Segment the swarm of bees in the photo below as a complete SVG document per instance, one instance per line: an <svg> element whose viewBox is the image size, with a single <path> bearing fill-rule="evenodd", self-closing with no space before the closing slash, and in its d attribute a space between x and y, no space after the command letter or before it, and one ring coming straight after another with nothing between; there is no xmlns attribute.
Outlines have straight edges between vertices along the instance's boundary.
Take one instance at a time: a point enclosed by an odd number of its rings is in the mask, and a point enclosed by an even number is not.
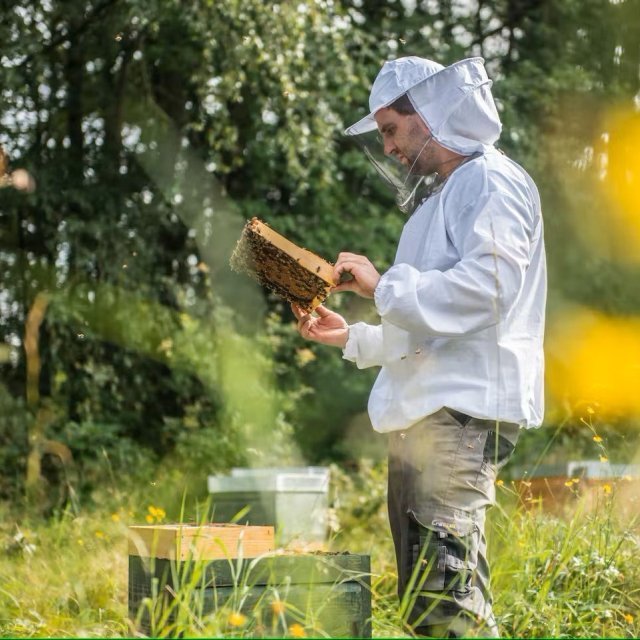
<svg viewBox="0 0 640 640"><path fill-rule="evenodd" d="M333 278L333 265L313 253L296 245L255 217L247 222L230 260L231 267L234 271L247 273L269 289L288 301L295 304L305 311L310 312L325 300L335 285Z"/></svg>

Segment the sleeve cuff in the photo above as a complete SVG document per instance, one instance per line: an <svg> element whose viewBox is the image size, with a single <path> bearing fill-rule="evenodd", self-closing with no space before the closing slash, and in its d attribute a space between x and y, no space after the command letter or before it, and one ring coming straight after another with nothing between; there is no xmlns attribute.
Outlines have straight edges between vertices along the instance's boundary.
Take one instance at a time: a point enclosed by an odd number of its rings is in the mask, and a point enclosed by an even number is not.
<svg viewBox="0 0 640 640"><path fill-rule="evenodd" d="M353 362L357 361L358 350L357 339L355 335L354 326L350 324L347 343L343 349L343 359Z"/></svg>

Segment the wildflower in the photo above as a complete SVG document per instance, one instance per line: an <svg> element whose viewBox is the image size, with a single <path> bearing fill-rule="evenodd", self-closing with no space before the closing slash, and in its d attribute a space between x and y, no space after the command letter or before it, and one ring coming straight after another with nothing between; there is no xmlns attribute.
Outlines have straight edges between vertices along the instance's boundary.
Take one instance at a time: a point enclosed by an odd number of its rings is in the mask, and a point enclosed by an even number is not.
<svg viewBox="0 0 640 640"><path fill-rule="evenodd" d="M599 459L601 463L607 463L609 461L608 457L604 456L605 455L600 455Z"/></svg>
<svg viewBox="0 0 640 640"><path fill-rule="evenodd" d="M624 614L624 619L628 624L632 624L634 622L634 618L633 615L629 614Z"/></svg>
<svg viewBox="0 0 640 640"><path fill-rule="evenodd" d="M593 441L597 443L601 443L603 441L602 437L598 435L594 435L593 437Z"/></svg>
<svg viewBox="0 0 640 640"><path fill-rule="evenodd" d="M296 354L298 363L302 367L316 359L316 355L311 349L307 348L302 348L297 350Z"/></svg>
<svg viewBox="0 0 640 640"><path fill-rule="evenodd" d="M504 485L504 481L501 479L499 479L495 481L496 486L502 487Z"/></svg>
<svg viewBox="0 0 640 640"><path fill-rule="evenodd" d="M78 545L83 546L84 544L84 543L83 539L79 538L77 540Z"/></svg>
<svg viewBox="0 0 640 640"><path fill-rule="evenodd" d="M298 623L293 623L289 628L289 632L292 637L296 638L300 638L307 637L303 626Z"/></svg>
<svg viewBox="0 0 640 640"><path fill-rule="evenodd" d="M612 489L611 485L607 483L603 485L603 490L606 495L607 495L611 494L612 490Z"/></svg>
<svg viewBox="0 0 640 640"><path fill-rule="evenodd" d="M563 484L567 487L571 487L573 484L572 480L568 480Z"/></svg>
<svg viewBox="0 0 640 640"><path fill-rule="evenodd" d="M274 614L276 615L280 615L285 613L285 608L286 610L285 603L283 602L278 600L271 602L271 607Z"/></svg>
<svg viewBox="0 0 640 640"><path fill-rule="evenodd" d="M148 512L144 519L151 525L154 521L159 523L166 517L166 513L163 509L159 507L155 507L154 505L148 505Z"/></svg>
<svg viewBox="0 0 640 640"><path fill-rule="evenodd" d="M113 513L111 516L112 521L115 522L119 522L120 520L120 515L117 513Z"/></svg>
<svg viewBox="0 0 640 640"><path fill-rule="evenodd" d="M587 413L591 415L592 415L596 412L595 411L590 405L588 408L587 406Z"/></svg>
<svg viewBox="0 0 640 640"><path fill-rule="evenodd" d="M620 571L613 565L611 565L604 570L604 575L608 578L613 579L617 579L620 575Z"/></svg>
<svg viewBox="0 0 640 640"><path fill-rule="evenodd" d="M95 537L102 539L105 538L105 533L100 530L95 531Z"/></svg>
<svg viewBox="0 0 640 640"><path fill-rule="evenodd" d="M236 627L240 627L244 626L248 618L243 614L239 612L232 612L229 616L227 621L230 626Z"/></svg>

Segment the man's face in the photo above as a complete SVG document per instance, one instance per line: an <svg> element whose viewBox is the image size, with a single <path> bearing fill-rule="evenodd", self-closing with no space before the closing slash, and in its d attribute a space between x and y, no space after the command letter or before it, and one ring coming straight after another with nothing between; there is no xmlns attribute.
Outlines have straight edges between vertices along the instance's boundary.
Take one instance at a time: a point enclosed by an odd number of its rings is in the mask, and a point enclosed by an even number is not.
<svg viewBox="0 0 640 640"><path fill-rule="evenodd" d="M418 114L403 115L390 108L383 108L376 112L375 119L384 144L384 153L394 157L410 170L411 174L424 175L429 175L437 170L437 162L434 145L430 143L426 144L430 139L430 132Z"/></svg>

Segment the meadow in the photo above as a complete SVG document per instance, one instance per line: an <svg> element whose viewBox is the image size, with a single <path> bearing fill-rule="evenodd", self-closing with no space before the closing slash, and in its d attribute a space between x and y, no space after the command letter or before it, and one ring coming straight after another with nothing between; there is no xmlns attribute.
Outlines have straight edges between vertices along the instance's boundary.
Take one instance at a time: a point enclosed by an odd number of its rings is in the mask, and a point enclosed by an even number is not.
<svg viewBox="0 0 640 640"><path fill-rule="evenodd" d="M617 497L618 487L605 484L593 503L572 499L571 512L559 518L522 499L511 482L498 480L498 505L491 513L488 530L495 600L494 607L504 637L637 637L640 631L640 566L637 561L640 536L633 516L620 517ZM28 510L3 507L0 529L0 635L8 637L131 637L136 631L127 614L127 526L134 523L174 522L189 501L176 492L176 471L160 474L146 487L125 490L114 483L93 494L93 506L74 510L70 508L49 518L30 516ZM372 628L374 637L411 637L395 594L395 567L385 508L385 464L362 460L358 471L348 473L336 466L332 466L331 550L371 554ZM174 635L177 631L188 637L248 637L256 632L257 613L244 614L232 607L223 607L209 616L188 615L177 626L156 627L154 635ZM285 624L272 603L273 624L262 633L269 636L305 637L315 635L312 625L303 618L293 624ZM574 492L578 481L568 483L567 492ZM205 503L194 501L194 514Z"/></svg>

